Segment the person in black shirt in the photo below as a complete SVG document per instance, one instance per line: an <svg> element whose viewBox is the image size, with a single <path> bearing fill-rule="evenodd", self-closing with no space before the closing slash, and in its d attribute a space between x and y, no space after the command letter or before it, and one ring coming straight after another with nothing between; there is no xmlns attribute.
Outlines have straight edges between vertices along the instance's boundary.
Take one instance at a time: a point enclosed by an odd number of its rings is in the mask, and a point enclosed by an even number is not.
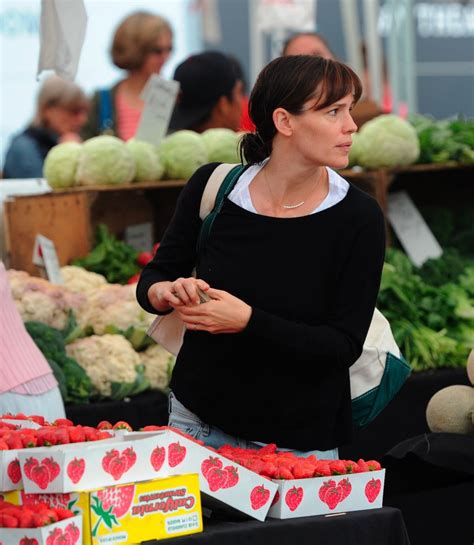
<svg viewBox="0 0 474 545"><path fill-rule="evenodd" d="M384 261L385 234L383 213L375 200L342 178L335 170L346 167L353 134L357 129L350 112L361 93L361 81L349 67L336 61L310 56L290 56L277 58L261 71L250 97L250 115L257 132L244 135L240 151L248 164L217 216L203 250L196 256L196 243L201 224L199 210L202 193L216 164L205 165L196 171L180 195L175 213L153 260L144 268L137 289L138 300L145 310L159 314L178 312L188 328L171 379L170 423L215 447L225 443L248 447L275 442L279 447L325 458L337 457L337 447L351 440L352 425L349 368L360 356L374 310ZM212 300L200 305L196 287L206 291ZM196 264L196 278L190 275Z"/></svg>

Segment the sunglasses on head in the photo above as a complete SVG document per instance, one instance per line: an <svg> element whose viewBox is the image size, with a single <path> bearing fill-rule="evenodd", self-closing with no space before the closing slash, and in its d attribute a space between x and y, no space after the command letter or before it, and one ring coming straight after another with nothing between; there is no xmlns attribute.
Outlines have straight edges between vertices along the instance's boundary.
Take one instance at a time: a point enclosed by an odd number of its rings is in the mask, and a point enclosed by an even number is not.
<svg viewBox="0 0 474 545"><path fill-rule="evenodd" d="M173 49L172 46L167 46L169 47L153 47L149 48L149 52L154 54L161 55L165 54L169 54L171 53Z"/></svg>

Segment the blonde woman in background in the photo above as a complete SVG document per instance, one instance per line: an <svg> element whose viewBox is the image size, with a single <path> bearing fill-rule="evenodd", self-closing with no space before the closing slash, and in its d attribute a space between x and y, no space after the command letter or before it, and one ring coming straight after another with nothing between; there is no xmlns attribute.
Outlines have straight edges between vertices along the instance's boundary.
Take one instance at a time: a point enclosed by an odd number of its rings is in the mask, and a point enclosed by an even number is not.
<svg viewBox="0 0 474 545"><path fill-rule="evenodd" d="M88 99L81 88L76 84L56 76L51 76L43 82L38 94L36 112L34 118L27 128L13 138L6 153L3 176L5 178L33 178L42 177L44 159L51 148L59 143L70 141L82 141L79 132L87 120L89 105Z"/></svg>
<svg viewBox="0 0 474 545"><path fill-rule="evenodd" d="M111 55L114 65L128 72L126 77L117 83L110 89L103 89L96 91L92 99L92 108L87 124L82 132L84 139L89 138L103 133L112 134L126 140L132 138L135 134L144 104L141 94L147 81L152 74L158 74L169 57L172 51L172 42L173 36L170 24L163 17L144 11L139 11L128 16L119 25L114 35L111 48Z"/></svg>

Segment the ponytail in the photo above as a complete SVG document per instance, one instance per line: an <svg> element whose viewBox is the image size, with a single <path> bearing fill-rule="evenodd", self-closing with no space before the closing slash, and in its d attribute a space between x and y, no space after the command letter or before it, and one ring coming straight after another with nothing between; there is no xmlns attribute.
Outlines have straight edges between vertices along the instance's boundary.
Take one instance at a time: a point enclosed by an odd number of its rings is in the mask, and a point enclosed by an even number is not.
<svg viewBox="0 0 474 545"><path fill-rule="evenodd" d="M271 142L265 142L258 132L252 133L245 133L241 140L239 153L242 163L255 164L260 163L270 156L272 145L271 147Z"/></svg>

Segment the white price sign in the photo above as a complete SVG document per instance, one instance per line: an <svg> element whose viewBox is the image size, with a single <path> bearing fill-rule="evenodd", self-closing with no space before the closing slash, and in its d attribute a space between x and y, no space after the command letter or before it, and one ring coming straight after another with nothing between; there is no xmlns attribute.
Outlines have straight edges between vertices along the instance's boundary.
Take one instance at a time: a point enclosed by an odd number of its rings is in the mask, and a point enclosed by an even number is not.
<svg viewBox="0 0 474 545"><path fill-rule="evenodd" d="M153 74L147 82L141 96L145 103L135 137L138 140L146 141L154 145L158 146L166 134L179 90L179 83L173 80L169 81L164 79L157 74Z"/></svg>
<svg viewBox="0 0 474 545"><path fill-rule="evenodd" d="M53 241L41 235L37 235L36 237L32 260L34 264L45 267L48 279L55 284L62 284L63 282L58 258L54 243Z"/></svg>
<svg viewBox="0 0 474 545"><path fill-rule="evenodd" d="M388 197L388 218L396 234L408 256L415 266L420 267L427 260L431 258L439 258L443 252L441 247L410 197L407 192L403 191L390 193Z"/></svg>

